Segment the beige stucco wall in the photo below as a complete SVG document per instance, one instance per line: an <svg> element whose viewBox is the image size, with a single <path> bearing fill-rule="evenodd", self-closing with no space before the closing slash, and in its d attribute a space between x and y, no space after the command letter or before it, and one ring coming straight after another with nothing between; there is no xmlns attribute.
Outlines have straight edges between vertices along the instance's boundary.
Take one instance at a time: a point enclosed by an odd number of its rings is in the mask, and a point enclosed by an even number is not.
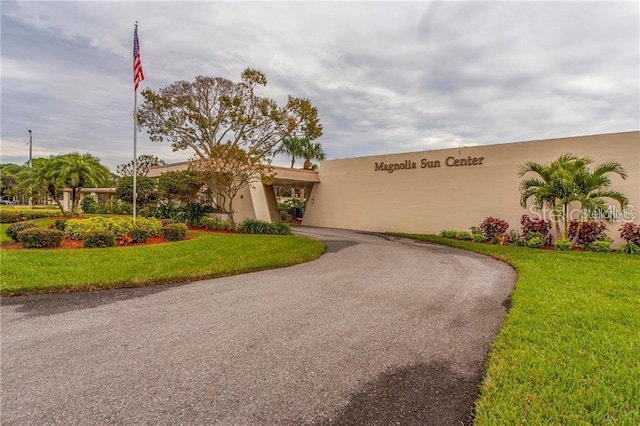
<svg viewBox="0 0 640 426"><path fill-rule="evenodd" d="M470 226L477 225L487 216L496 216L507 220L513 229L520 229L520 217L528 211L520 207L519 183L522 179L518 175L519 166L526 161L546 163L565 153L594 157L596 164L611 161L619 161L630 175L626 181L613 176L613 188L626 194L636 213L640 203L640 131L621 133L448 149L323 161L319 168L320 183L315 184L306 209L303 225L374 231L437 233L444 229L467 230ZM374 170L381 163L415 164L415 168L394 171ZM448 164L454 164L455 159L477 159L475 165L461 166L447 166L446 161L451 157ZM608 224L609 235L618 240L620 224ZM421 168L423 161L440 161L440 167Z"/></svg>

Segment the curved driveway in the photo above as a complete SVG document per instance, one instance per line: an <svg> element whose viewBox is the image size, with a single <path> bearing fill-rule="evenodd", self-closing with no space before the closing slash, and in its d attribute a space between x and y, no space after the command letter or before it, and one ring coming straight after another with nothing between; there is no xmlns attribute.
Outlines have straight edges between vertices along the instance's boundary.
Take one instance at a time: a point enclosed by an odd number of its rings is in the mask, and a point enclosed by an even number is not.
<svg viewBox="0 0 640 426"><path fill-rule="evenodd" d="M504 316L516 274L510 267L494 260L463 251L375 234L316 228L299 228L296 233L315 237L327 243L327 252L319 260L294 267L180 285L81 293L8 298L1 301L1 424L221 424L225 425L346 424L457 424L468 421L488 347Z"/></svg>

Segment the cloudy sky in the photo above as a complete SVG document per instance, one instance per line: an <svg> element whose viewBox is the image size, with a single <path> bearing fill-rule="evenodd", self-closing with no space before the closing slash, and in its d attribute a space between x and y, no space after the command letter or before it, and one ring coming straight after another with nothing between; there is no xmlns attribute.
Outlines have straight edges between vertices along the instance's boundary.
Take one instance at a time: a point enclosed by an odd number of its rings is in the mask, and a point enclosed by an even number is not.
<svg viewBox="0 0 640 426"><path fill-rule="evenodd" d="M76 151L96 154L110 169L133 158L132 38L134 20L140 20L139 33L145 80L141 86L157 89L179 80L192 80L196 75L219 76L236 81L247 66L263 70L270 82L259 93L283 103L288 95L311 98L325 127L321 141L329 158L337 158L635 130L640 129L640 6L638 2L262 2L99 1L65 2L1 1L1 161L22 164L28 159L29 128L33 131L34 158ZM187 160L190 152L172 152L168 143L151 143L143 130L138 137L138 154L154 154L168 162ZM274 163L286 165L288 160L278 157Z"/></svg>

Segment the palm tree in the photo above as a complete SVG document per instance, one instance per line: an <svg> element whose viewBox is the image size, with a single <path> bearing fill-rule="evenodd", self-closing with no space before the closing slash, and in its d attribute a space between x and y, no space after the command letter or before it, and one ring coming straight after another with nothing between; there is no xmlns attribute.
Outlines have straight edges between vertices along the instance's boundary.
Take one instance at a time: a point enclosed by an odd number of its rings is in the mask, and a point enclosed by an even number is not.
<svg viewBox="0 0 640 426"><path fill-rule="evenodd" d="M55 158L49 168L48 177L62 187L71 188L72 213L78 214L79 195L82 188L87 187L98 187L106 185L110 183L111 173L107 168L100 164L99 159L89 154L80 154L76 152L70 154L62 155Z"/></svg>
<svg viewBox="0 0 640 426"><path fill-rule="evenodd" d="M629 202L624 194L609 189L611 182L608 174L613 173L617 174L624 180L627 176L626 172L619 163L611 162L596 166L593 170L589 170L588 166L593 163L593 159L588 157L578 157L572 154L563 154L557 159L547 164L528 162L521 166L519 174L521 178L528 173L534 173L538 176L528 178L521 182L520 188L522 192L520 202L523 207L527 206L528 200L532 198L535 205L539 208L547 207L553 210L557 236L561 236L558 217L562 218L564 226L563 237L567 235L570 216L569 210L571 203L578 202L582 208L591 211L597 210L602 212L606 209L605 198L617 201L623 209Z"/></svg>
<svg viewBox="0 0 640 426"><path fill-rule="evenodd" d="M303 157L302 151L302 147L306 140L296 136L292 136L284 139L279 146L274 152L274 156L280 154L291 155L291 168L293 168L295 163L295 159Z"/></svg>
<svg viewBox="0 0 640 426"><path fill-rule="evenodd" d="M595 212L600 217L610 219L605 199L616 201L623 210L628 204L628 198L621 192L610 189L611 181L609 174L618 174L624 181L628 176L624 168L618 162L609 162L598 165L591 171L586 166L593 163L593 158L585 157L574 162L573 178L573 182L575 186L574 200L581 204L582 209L590 213ZM574 244L578 241L582 221L579 219L576 231L572 241Z"/></svg>
<svg viewBox="0 0 640 426"><path fill-rule="evenodd" d="M310 142L309 140L305 140L305 142L302 147L301 155L305 160L303 168L307 170L312 169L312 160L316 160L321 161L325 159L325 154L322 147L321 143L317 142Z"/></svg>
<svg viewBox="0 0 640 426"><path fill-rule="evenodd" d="M32 166L23 168L19 175L19 186L22 191L29 192L38 192L43 191L55 201L63 214L66 214L60 199L61 195L61 188L51 175L51 171L56 168L53 163L56 157L52 156L49 158L37 158L32 160Z"/></svg>

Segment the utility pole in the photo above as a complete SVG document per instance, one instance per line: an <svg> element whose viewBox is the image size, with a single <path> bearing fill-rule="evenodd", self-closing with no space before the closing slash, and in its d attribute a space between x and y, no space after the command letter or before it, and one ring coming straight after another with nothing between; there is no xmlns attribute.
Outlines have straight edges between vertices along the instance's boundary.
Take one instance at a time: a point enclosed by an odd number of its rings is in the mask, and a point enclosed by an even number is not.
<svg viewBox="0 0 640 426"><path fill-rule="evenodd" d="M29 167L31 170L32 166L32 130L28 130L29 134ZM32 188L30 185L29 190L29 200L28 204L29 210L33 208L32 192Z"/></svg>

